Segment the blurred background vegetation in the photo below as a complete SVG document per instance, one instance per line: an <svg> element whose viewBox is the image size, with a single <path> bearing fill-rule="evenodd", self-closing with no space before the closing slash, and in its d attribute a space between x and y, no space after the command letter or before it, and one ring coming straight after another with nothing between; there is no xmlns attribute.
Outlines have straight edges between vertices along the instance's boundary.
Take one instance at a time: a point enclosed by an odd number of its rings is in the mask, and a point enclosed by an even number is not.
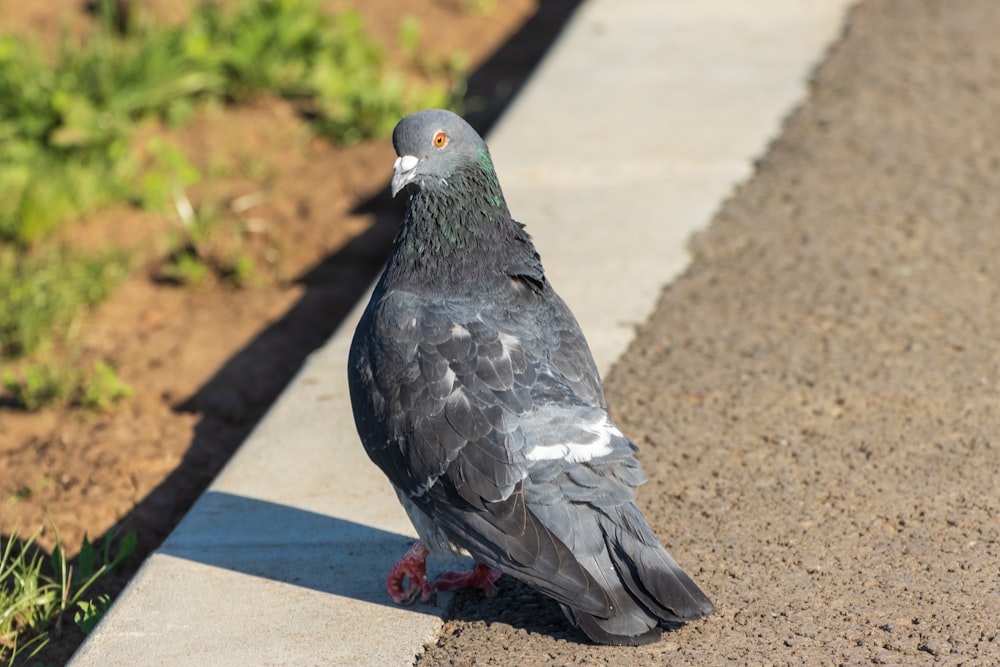
<svg viewBox="0 0 1000 667"><path fill-rule="evenodd" d="M153 123L166 128L182 127L202 105L242 105L262 96L286 99L318 135L344 145L386 136L400 117L420 107L453 107L463 91L460 57L431 63L417 56L421 27L413 17L401 19L397 47L423 75L421 81L407 80L387 63L383 47L367 35L361 17L351 11L332 16L320 10L318 0L244 0L228 3L225 12L212 2L198 5L181 25L165 25L140 14L140 4L117 0L100 0L94 4L99 26L83 40L64 35L53 54L23 37L0 35L0 362L5 403L32 411L53 404L105 410L131 393L109 362L99 359L82 363L72 341L85 310L105 299L144 259L119 246L87 251L65 241L65 228L106 207L126 205L173 216L179 222L166 241L158 279L183 287L214 277L238 288L252 286L258 278L252 256L242 250L246 229L221 206L206 201L195 207L188 199L187 189L219 175L199 170L181 148L139 129Z"/></svg>

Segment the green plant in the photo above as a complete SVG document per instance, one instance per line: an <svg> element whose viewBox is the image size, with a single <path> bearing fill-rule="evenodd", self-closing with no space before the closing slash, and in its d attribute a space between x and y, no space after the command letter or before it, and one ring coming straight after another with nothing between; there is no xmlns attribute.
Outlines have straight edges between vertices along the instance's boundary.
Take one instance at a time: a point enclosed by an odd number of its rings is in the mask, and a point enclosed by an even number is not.
<svg viewBox="0 0 1000 667"><path fill-rule="evenodd" d="M119 199L145 200L141 167L131 157L130 135L137 121L152 116L177 124L187 118L197 101L220 96L237 102L259 94L274 94L297 102L323 135L349 143L388 133L399 117L417 106L442 106L450 100L446 85L406 86L385 64L381 47L366 35L360 16L350 11L332 17L320 11L318 0L243 0L234 11L224 12L210 2L198 6L181 26L161 26L149 21L131 20L123 36L118 29L115 0L99 0L101 23L95 34L79 44L65 37L52 65L33 46L9 35L0 38L0 239L24 244L43 238L64 221ZM401 37L413 49L420 27L411 21Z"/></svg>
<svg viewBox="0 0 1000 667"><path fill-rule="evenodd" d="M462 0L462 8L466 11L483 15L491 15L496 11L497 7L496 0Z"/></svg>
<svg viewBox="0 0 1000 667"><path fill-rule="evenodd" d="M56 534L56 546L47 560L35 543L41 527L25 541L19 539L15 530L0 547L0 659L12 664L18 656L32 657L48 642L50 631L60 631L63 615L75 610L74 619L85 632L93 628L108 605L109 597L100 595L95 601L83 596L100 579L134 553L136 542L135 533L128 533L116 542L110 530L105 536L100 548L96 547L85 537L75 563L67 560L57 528L53 522L52 527Z"/></svg>
<svg viewBox="0 0 1000 667"><path fill-rule="evenodd" d="M151 115L167 119L178 117L196 96L221 93L224 82L222 76L184 51L181 30L149 29L124 38L118 37L106 19L97 33L79 45L65 38L52 65L34 47L10 36L0 38L0 239L25 245L40 240L68 219L78 217L112 201L129 198L129 184L133 179L134 161L130 159L130 134L137 120ZM104 0L100 4L106 15L115 2Z"/></svg>
<svg viewBox="0 0 1000 667"><path fill-rule="evenodd" d="M2 380L4 387L15 405L31 412L54 405L69 405L97 411L109 411L122 399L132 395L133 389L121 380L113 366L104 360L96 359L87 373L71 365L47 359L34 363L22 363L19 375L10 369L5 370Z"/></svg>
<svg viewBox="0 0 1000 667"><path fill-rule="evenodd" d="M216 9L197 14L198 30L214 43L227 45L217 52L217 62L225 74L227 97L238 101L266 91L293 101L312 121L319 133L337 141L350 144L369 138L387 135L401 116L419 107L448 105L451 97L448 85L404 86L400 76L386 66L382 48L367 36L360 14L350 11L331 17L320 11L318 0L244 0L229 20ZM400 34L404 50L413 47L419 37L419 24L409 22L410 31Z"/></svg>
<svg viewBox="0 0 1000 667"><path fill-rule="evenodd" d="M180 285L197 286L210 277L214 277L233 287L241 288L254 284L258 278L256 263L247 249L247 230L244 222L234 215L239 211L240 201L235 201L225 208L221 202L208 200L195 207L189 202L184 194L180 192L175 201L181 228L173 234L170 254L157 272L157 279Z"/></svg>
<svg viewBox="0 0 1000 667"><path fill-rule="evenodd" d="M126 275L128 268L127 257L116 251L95 255L84 255L60 246L44 246L34 252L0 244L0 326L0 358L12 358L31 353L67 335L84 308L101 302Z"/></svg>
<svg viewBox="0 0 1000 667"><path fill-rule="evenodd" d="M79 610L74 615L74 622L85 634L89 634L103 617L103 616L110 604L111 600L109 595L105 594L100 596L94 601L80 601L78 604Z"/></svg>
<svg viewBox="0 0 1000 667"><path fill-rule="evenodd" d="M78 401L81 406L88 409L100 411L107 411L113 408L121 399L129 397L134 393L131 386L121 380L113 366L102 359L98 359L93 362L91 374L85 378L80 388Z"/></svg>
<svg viewBox="0 0 1000 667"><path fill-rule="evenodd" d="M224 267L223 271L221 276L225 282L233 287L240 288L246 287L252 285L256 280L257 274L256 265L253 259L250 255L243 253L238 253L230 259Z"/></svg>
<svg viewBox="0 0 1000 667"><path fill-rule="evenodd" d="M41 582L43 558L41 552L31 549L40 529L23 544L19 545L16 533L7 538L7 542L0 551L0 659L9 658L10 665L19 654L29 651L28 657L35 655L48 641L40 630L41 624L38 611L49 603L49 598L44 594Z"/></svg>
<svg viewBox="0 0 1000 667"><path fill-rule="evenodd" d="M148 157L136 180L134 191L135 201L143 207L165 211L176 205L179 197L183 196L184 189L201 180L203 175L182 150L158 136L149 140L145 146Z"/></svg>
<svg viewBox="0 0 1000 667"><path fill-rule="evenodd" d="M29 411L34 411L51 404L62 402L71 392L70 381L61 367L51 363L44 363L30 366L18 378L10 368L6 370L2 379L4 386L17 406Z"/></svg>
<svg viewBox="0 0 1000 667"><path fill-rule="evenodd" d="M189 286L196 286L204 283L210 273L210 269L201 259L193 248L189 246L185 246L172 254L161 268L159 276L162 280L178 285Z"/></svg>

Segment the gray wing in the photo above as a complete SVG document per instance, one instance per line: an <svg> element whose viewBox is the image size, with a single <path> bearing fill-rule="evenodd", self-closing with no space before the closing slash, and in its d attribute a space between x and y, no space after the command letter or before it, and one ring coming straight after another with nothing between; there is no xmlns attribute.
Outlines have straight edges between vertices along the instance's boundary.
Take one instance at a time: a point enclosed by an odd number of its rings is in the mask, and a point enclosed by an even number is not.
<svg viewBox="0 0 1000 667"><path fill-rule="evenodd" d="M452 541L486 563L513 573L558 599L600 614L610 602L560 538L533 514L525 501L525 486L532 468L558 454L559 438L583 446L599 438L586 427L605 414L598 376L574 319L559 323L551 311L533 314L531 327L507 326L507 331L461 302L434 303L398 290L373 301L361 322L352 345L349 373L356 422L368 454L405 496L433 519ZM573 414L560 419L557 404ZM595 406L586 405L577 394L584 394ZM551 407L539 413L541 403Z"/></svg>
<svg viewBox="0 0 1000 667"><path fill-rule="evenodd" d="M557 296L538 301L534 310L498 318L459 300L433 303L405 292L391 292L374 301L363 319L352 347L350 368L355 417L368 454L406 498L424 512L449 539L483 562L519 577L564 604L573 620L593 637L642 635L661 618L675 620L703 615L677 604L652 604L677 588L698 590L661 548L634 504L634 487L645 480L633 455L635 447L611 422L590 352L574 318ZM647 576L633 564L634 553L618 553L655 547L658 570ZM667 583L659 583L665 568Z"/></svg>

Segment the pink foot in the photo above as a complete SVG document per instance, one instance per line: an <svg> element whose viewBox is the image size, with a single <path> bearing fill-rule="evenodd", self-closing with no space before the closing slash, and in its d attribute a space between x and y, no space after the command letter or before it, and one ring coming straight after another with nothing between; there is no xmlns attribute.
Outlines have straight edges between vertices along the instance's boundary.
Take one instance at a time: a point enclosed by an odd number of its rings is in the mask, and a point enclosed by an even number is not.
<svg viewBox="0 0 1000 667"><path fill-rule="evenodd" d="M436 591L450 591L462 588L480 588L486 597L493 597L496 593L496 582L503 573L482 563L478 563L470 570L461 572L457 571L447 571L438 576L431 585L426 579L426 560L429 550L421 542L416 542L391 570L387 579L387 590L394 601L399 604L411 604L419 598L421 602L430 602L434 600Z"/></svg>
<svg viewBox="0 0 1000 667"><path fill-rule="evenodd" d="M391 570L387 580L387 590L394 601L399 604L411 604L419 597L422 602L431 602L434 598L434 591L426 579L426 558L429 552L426 546L417 541Z"/></svg>
<svg viewBox="0 0 1000 667"><path fill-rule="evenodd" d="M485 597L493 597L496 593L496 581L503 575L501 571L490 567L482 563L477 563L472 569L464 572L454 571L444 572L434 580L433 587L435 591L449 591L468 587L481 588Z"/></svg>

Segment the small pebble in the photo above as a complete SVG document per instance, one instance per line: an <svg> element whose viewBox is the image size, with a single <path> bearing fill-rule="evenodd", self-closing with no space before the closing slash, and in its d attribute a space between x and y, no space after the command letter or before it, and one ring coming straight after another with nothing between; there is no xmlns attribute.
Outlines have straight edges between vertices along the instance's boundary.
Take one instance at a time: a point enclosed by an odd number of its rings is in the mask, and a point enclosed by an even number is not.
<svg viewBox="0 0 1000 667"><path fill-rule="evenodd" d="M919 650L927 652L936 657L938 656L951 654L952 646L946 641L935 639L928 639L920 645Z"/></svg>

